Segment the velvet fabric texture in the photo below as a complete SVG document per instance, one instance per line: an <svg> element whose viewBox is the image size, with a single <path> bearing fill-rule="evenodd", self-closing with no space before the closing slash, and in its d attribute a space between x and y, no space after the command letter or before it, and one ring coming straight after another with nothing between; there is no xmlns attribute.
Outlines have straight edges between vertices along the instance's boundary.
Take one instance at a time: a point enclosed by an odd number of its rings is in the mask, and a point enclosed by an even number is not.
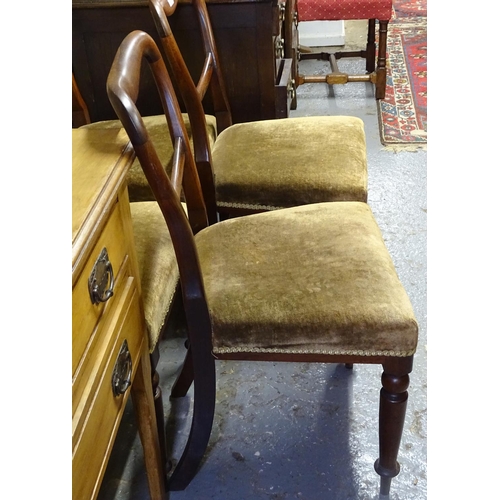
<svg viewBox="0 0 500 500"><path fill-rule="evenodd" d="M363 122L360 118L344 116L315 116L235 124L219 134L212 151L217 203L220 207L261 208L266 210L329 201L367 201L367 174L366 141Z"/></svg>
<svg viewBox="0 0 500 500"><path fill-rule="evenodd" d="M146 324L148 332L150 352L154 350L159 338L163 325L171 306L179 279L179 273L175 254L169 232L159 206L156 202L137 202L130 205L131 211L135 244L137 254Z"/></svg>
<svg viewBox="0 0 500 500"><path fill-rule="evenodd" d="M170 174L172 166L173 148L166 119L164 115L143 117L144 122L158 155L168 174ZM131 202L144 201L155 201L154 196L141 167L139 160L135 159L129 171L127 183L128 183L129 198ZM212 147L217 136L217 128L215 116L210 115L206 115L206 123L207 131L210 147ZM123 124L118 120L105 121L97 122L84 126L94 128L116 128L121 129ZM182 114L190 140L191 146L193 149L191 127L188 115L185 113Z"/></svg>
<svg viewBox="0 0 500 500"><path fill-rule="evenodd" d="M368 205L358 201L314 204L231 219L206 228L195 236L213 328L213 351L215 355L233 352L315 353L369 356L410 356L416 351L418 328L409 299L399 279L376 222Z"/></svg>

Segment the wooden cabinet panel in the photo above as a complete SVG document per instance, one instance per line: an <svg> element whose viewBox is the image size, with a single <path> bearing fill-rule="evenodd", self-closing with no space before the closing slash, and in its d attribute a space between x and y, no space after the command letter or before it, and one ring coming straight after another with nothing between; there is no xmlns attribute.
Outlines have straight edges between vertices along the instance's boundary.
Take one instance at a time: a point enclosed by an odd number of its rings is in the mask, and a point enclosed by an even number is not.
<svg viewBox="0 0 500 500"><path fill-rule="evenodd" d="M278 65L276 60L275 39L279 31L278 27L280 14L277 0L207 0L207 5L226 83L234 123L276 118L276 82ZM96 121L116 118L106 96L106 79L118 46L128 33L136 29L146 31L160 44L146 1L73 0L73 72L81 93L89 109L91 120ZM195 78L199 75L203 62L198 24L189 2L184 0L179 6L171 21L172 29L190 70ZM161 106L152 78L146 70L141 88L152 90L140 92L139 108L144 115L162 114ZM204 105L207 113L213 112L208 94Z"/></svg>
<svg viewBox="0 0 500 500"><path fill-rule="evenodd" d="M142 304L138 265L134 245L131 216L126 181L126 175L135 157L122 131L94 131L80 128L72 131L73 146L72 261L73 306L72 401L73 499L92 500L96 498L131 386L138 417L137 421L143 445L151 497L155 500L163 499L165 490L152 389L150 360L148 353L148 340ZM108 251L98 271L100 287L98 297L92 301L87 280L104 247ZM126 340L127 349L122 356L118 380L120 390L113 390L112 375L118 355Z"/></svg>
<svg viewBox="0 0 500 500"><path fill-rule="evenodd" d="M121 290L121 278L119 272L125 260L127 248L120 239L123 234L123 225L118 203L117 204L106 227L106 231L101 235L88 260L73 290L72 303L72 372L74 377L76 368L89 344L90 340L98 321L104 321L107 314L109 314L117 301L117 297ZM92 304L88 286L88 280L97 259L104 248L106 248L115 276L115 290L114 295L109 301L98 304Z"/></svg>
<svg viewBox="0 0 500 500"><path fill-rule="evenodd" d="M111 382L113 369L122 344L126 339L131 356L134 361L133 372L135 373L140 357L142 344L144 341L137 289L134 282L134 278L129 277L123 294L116 312L110 320L108 326L110 343L102 347L105 360L102 375L99 379L97 387L85 393L88 409L87 418L77 420L80 424L73 434L73 499L96 498L99 487L125 405L129 392L117 397L113 395Z"/></svg>

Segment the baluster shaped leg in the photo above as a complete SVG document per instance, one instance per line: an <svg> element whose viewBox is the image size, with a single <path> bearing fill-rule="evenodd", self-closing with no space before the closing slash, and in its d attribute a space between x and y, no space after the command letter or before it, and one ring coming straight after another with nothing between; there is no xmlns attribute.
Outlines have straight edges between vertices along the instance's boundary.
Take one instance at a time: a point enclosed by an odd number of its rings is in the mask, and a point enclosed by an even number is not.
<svg viewBox="0 0 500 500"><path fill-rule="evenodd" d="M382 376L382 387L380 395L379 422L379 458L375 463L375 470L381 476L380 495L389 495L392 478L398 475L400 468L397 457L403 430L408 395L407 390L409 383L409 378L408 374L396 375L391 374L386 365Z"/></svg>

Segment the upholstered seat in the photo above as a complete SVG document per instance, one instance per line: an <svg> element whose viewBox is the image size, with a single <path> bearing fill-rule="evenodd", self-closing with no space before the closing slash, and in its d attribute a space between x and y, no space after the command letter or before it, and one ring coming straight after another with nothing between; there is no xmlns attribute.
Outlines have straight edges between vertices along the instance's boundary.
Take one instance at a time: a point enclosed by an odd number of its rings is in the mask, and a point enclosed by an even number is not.
<svg viewBox="0 0 500 500"><path fill-rule="evenodd" d="M148 127L152 140L159 155L168 173L171 169L173 150L165 115L143 117ZM127 180L130 202L145 201L154 201L154 196L144 176L142 169L138 160L136 159L130 169ZM213 115L206 115L206 125L207 135L210 146L213 145L217 136L217 129L216 120ZM85 127L106 129L113 128L121 129L123 124L118 120L107 120L84 125ZM189 121L189 117L187 113L183 113L184 122L189 135L192 147L193 147L191 126Z"/></svg>
<svg viewBox="0 0 500 500"><path fill-rule="evenodd" d="M289 353L373 356L410 356L415 352L417 340L417 326L409 299L398 277L384 244L380 231L368 205L357 202L346 202L315 204L225 221L200 232L195 237L213 328L213 351L216 355L232 353Z"/></svg>
<svg viewBox="0 0 500 500"><path fill-rule="evenodd" d="M131 204L131 210L134 238L139 268L145 317L149 338L150 353L154 350L159 339L165 320L168 316L177 287L179 278L179 273L176 259L170 235L164 223L163 216L157 204L153 202L136 202Z"/></svg>
<svg viewBox="0 0 500 500"><path fill-rule="evenodd" d="M390 20L392 13L392 0L338 0L334 1L328 0L298 0L297 7L300 21L323 20L350 20L373 19L381 19Z"/></svg>
<svg viewBox="0 0 500 500"><path fill-rule="evenodd" d="M374 468L381 477L380 494L388 496L392 480L400 471L397 457L404 425L409 379L418 338L418 328L409 299L400 281L369 206L361 201L312 204L235 218L210 225L204 201L205 196L171 81L160 52L153 39L145 32L135 31L126 37L117 53L108 78L108 96L130 139L157 200L170 234L178 266L189 343L185 361L172 390L172 397L183 397L193 382L194 398L191 429L183 452L168 480L170 491L185 489L196 474L206 451L215 415L216 395L215 359L234 359L250 361L341 363L375 363L383 366L379 411L379 456ZM140 67L144 59L149 63L160 92L168 103L164 110L169 116L174 154L171 179L167 176L135 103L140 85ZM189 218L181 204L180 191L185 195Z"/></svg>
<svg viewBox="0 0 500 500"><path fill-rule="evenodd" d="M366 143L363 122L359 118L346 116L315 116L311 117L289 118L284 120L266 120L261 122L236 124L221 132L214 144L212 153L217 203L218 207L226 207L269 210L325 201L367 201Z"/></svg>

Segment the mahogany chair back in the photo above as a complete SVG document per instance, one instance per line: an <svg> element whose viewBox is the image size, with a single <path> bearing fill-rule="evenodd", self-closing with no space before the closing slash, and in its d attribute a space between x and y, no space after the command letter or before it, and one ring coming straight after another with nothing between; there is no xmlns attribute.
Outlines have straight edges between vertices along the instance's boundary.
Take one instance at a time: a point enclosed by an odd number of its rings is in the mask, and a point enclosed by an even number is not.
<svg viewBox="0 0 500 500"><path fill-rule="evenodd" d="M183 84L178 87L189 114L201 119L203 110L196 101L202 101L209 89L213 103L213 113L217 120L218 133L232 125L232 118L229 101L225 85L225 81L221 69L213 32L205 3L198 0L193 0L192 4L197 17L203 44L204 56L204 64L197 83L195 84L182 56L169 24L167 18L175 13L179 0L150 0L149 7L158 32L162 40L163 47L167 54L168 64L172 71L175 79ZM197 95L198 99L193 98Z"/></svg>

